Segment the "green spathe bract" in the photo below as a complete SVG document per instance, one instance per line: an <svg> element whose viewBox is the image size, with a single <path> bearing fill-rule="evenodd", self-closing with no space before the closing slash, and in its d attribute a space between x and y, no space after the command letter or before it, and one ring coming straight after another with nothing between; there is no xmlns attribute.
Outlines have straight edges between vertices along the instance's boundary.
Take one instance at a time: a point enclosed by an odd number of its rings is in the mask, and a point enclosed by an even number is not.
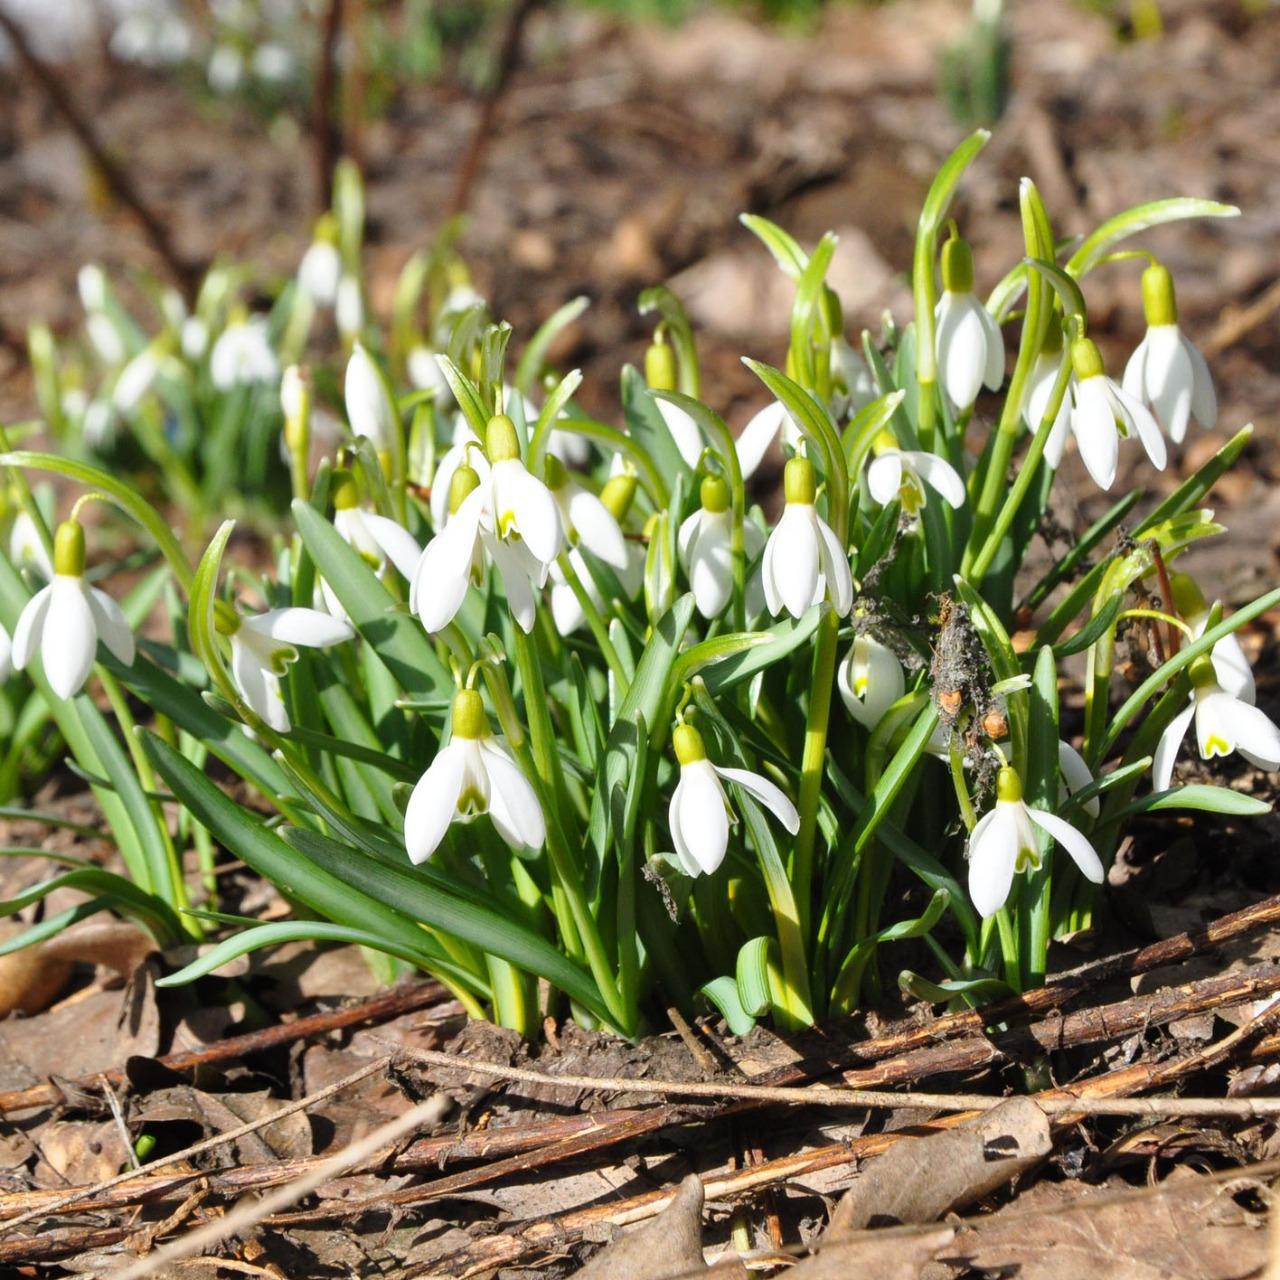
<svg viewBox="0 0 1280 1280"><path fill-rule="evenodd" d="M136 474L99 460L0 448L22 519L46 551L62 516L55 568L115 579L93 526L37 503L26 477L51 472L108 504L156 566L125 608L135 626L162 595L168 631L126 666L104 649L94 670L109 715L91 697L55 698L36 660L13 682L12 742L0 774L6 787L48 764L35 745L53 730L98 799L124 874L77 861L0 908L11 913L65 887L90 896L3 944L10 951L108 909L138 922L165 947L220 932L213 947L163 983L212 982L229 959L288 941L355 944L442 979L470 1012L536 1035L543 1017L570 1015L631 1037L662 1023L666 1008L717 1009L737 1033L766 1017L789 1029L853 1010L895 982L923 999L970 1005L1044 980L1050 940L1087 924L1099 892L1042 832L1019 855L1005 903L982 921L966 893L965 844L998 798L1072 825L1108 862L1131 818L1173 809L1247 819L1266 806L1221 784L1149 789L1153 755L1194 692L1237 679L1230 634L1280 601L1279 590L1232 611L1189 588L1176 563L1189 546L1226 531L1200 503L1249 441L1247 426L1161 503L1124 493L1037 576L1021 572L1057 483L1049 437L1077 382L1101 369L1087 311L1093 271L1133 272L1132 308L1172 317L1173 281L1128 242L1163 222L1236 212L1205 201L1167 200L1120 213L1064 254L1034 182L1017 188L1023 235L1000 282L976 280L967 244L981 228L947 226L955 197L988 135L975 132L945 161L924 202L912 264L913 320L851 335L828 277L835 236L808 247L763 217L743 218L796 290L785 348L747 359L785 463L785 498L817 515L854 574L854 609L842 620L812 564L770 566L819 582L812 604L774 622L759 600L768 521L745 487L733 430L704 394L696 331L675 292L658 285L637 300L652 326L644 373L624 368L616 411L589 419L576 402L583 376L546 365L557 332L592 321L585 299L568 302L510 360L511 327L492 320L447 232L404 269L388 340L366 323L367 373L391 439L344 438L312 475L298 446L281 489L276 387L213 387L206 347L240 314L241 272L220 267L199 292L191 333L132 320L104 286L101 310L127 357L160 352L156 380L119 424L144 461ZM957 413L939 391L933 313L940 291L982 289L1015 354L999 397ZM494 527L492 468L545 513L572 473L573 522L618 521L630 558L596 559L587 535L535 566L517 535ZM314 308L289 286L257 333L280 368L307 361L316 403L340 400L344 362L309 349ZM275 884L298 918L255 925L219 911L219 850ZM923 477L944 464L964 482L965 501L875 502L866 472L886 452ZM871 640L887 694L857 720L836 694L836 666L861 636ZM679 779L715 855L715 872L694 877L675 850L667 812ZM20 567L0 556L0 620L11 634L46 573L35 550ZM334 210L345 273L359 281L364 194L347 166ZM1117 687L1115 653L1121 627L1159 656L1136 689ZM403 816L413 788L441 786L448 803L415 804L415 822L439 821L410 863ZM451 622L429 636L409 603L414 591L453 591ZM1084 654L1085 715L1058 701L1064 661ZM721 617L694 609L696 573L729 584ZM58 350L36 331L43 404L60 378ZM546 840L524 848L520 824L503 806L537 804ZM1044 352L1057 355L1036 423L1023 418ZM226 509L256 514L272 555L241 542L252 521L211 523ZM448 574L416 574L413 549L430 544ZM200 858L199 884L182 878L180 852L190 842ZM319 582L351 628L314 612ZM58 439L84 443L82 422L61 415ZM577 613L549 608L554 590L571 590ZM436 528L427 487L450 498ZM227 455L256 460L237 481ZM1250 708L1249 725L1265 738L1265 712Z"/></svg>

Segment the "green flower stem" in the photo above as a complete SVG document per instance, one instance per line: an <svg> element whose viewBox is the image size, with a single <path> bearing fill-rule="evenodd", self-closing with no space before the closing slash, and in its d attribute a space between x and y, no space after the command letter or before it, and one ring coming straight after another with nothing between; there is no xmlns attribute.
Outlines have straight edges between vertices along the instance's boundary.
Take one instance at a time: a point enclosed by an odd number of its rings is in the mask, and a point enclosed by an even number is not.
<svg viewBox="0 0 1280 1280"><path fill-rule="evenodd" d="M620 696L624 695L629 682L626 671L608 634L607 624L581 581L567 553L561 553L557 562L561 571L583 611L585 619L620 690Z"/></svg>
<svg viewBox="0 0 1280 1280"><path fill-rule="evenodd" d="M527 1037L535 1033L537 1018L536 984L531 975L525 974L506 961L488 954L484 956L497 1019L502 1026L510 1028ZM504 894L512 880L511 870L502 851L496 848L492 840L482 840L481 856L487 877L496 894Z"/></svg>

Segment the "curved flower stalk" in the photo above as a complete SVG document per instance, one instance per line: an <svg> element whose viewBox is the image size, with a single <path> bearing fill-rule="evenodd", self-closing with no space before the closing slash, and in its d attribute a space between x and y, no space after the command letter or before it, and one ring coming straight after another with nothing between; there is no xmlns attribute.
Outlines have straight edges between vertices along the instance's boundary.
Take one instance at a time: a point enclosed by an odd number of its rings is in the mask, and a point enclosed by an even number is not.
<svg viewBox="0 0 1280 1280"><path fill-rule="evenodd" d="M85 582L85 543L83 527L74 518L59 525L55 535L52 581L28 601L17 622L12 643L12 665L22 671L39 651L44 673L54 694L68 700L81 690L94 664L99 639L122 664L131 666L135 656L135 640L117 604L107 594Z"/></svg>
<svg viewBox="0 0 1280 1280"><path fill-rule="evenodd" d="M1153 789L1161 792L1169 787L1176 758L1193 716L1197 745L1202 759L1207 760L1237 751L1255 767L1269 772L1280 769L1280 729L1265 713L1248 701L1229 692L1219 683L1213 658L1203 656L1192 662L1189 674L1193 689L1190 704L1171 721L1160 738L1153 759Z"/></svg>
<svg viewBox="0 0 1280 1280"><path fill-rule="evenodd" d="M681 524L677 539L678 554L699 612L706 619L718 618L727 607L733 595L733 557L732 550L733 520L729 485L720 476L706 476L700 487L700 507ZM744 556L749 563L764 545L764 536L752 522L746 521L743 527Z"/></svg>
<svg viewBox="0 0 1280 1280"><path fill-rule="evenodd" d="M347 415L353 434L370 440L377 452L382 453L393 449L393 433L399 430L399 423L391 397L380 372L362 344L356 341L347 364L344 381L344 398Z"/></svg>
<svg viewBox="0 0 1280 1280"><path fill-rule="evenodd" d="M870 634L865 632L857 635L852 646L837 669L837 685L843 702L851 717L869 731L875 729L891 706L905 694L905 673L902 663L894 651Z"/></svg>
<svg viewBox="0 0 1280 1280"><path fill-rule="evenodd" d="M942 386L955 409L963 413L972 407L983 384L993 391L999 389L1004 377L1004 348L999 326L973 291L974 277L972 254L966 241L954 235L943 244L941 259L943 293L935 307L936 357Z"/></svg>
<svg viewBox="0 0 1280 1280"><path fill-rule="evenodd" d="M791 835L799 830L799 813L779 787L761 775L739 768L716 766L709 761L701 734L692 725L681 723L672 734L673 747L680 767L680 776L669 805L669 825L677 858L687 875L713 874L723 862L727 850L731 812L722 779L740 787L767 808Z"/></svg>
<svg viewBox="0 0 1280 1280"><path fill-rule="evenodd" d="M413 864L422 864L436 851L450 824L455 821L468 823L487 812L502 839L514 849L540 849L546 838L545 819L534 790L511 757L491 733L480 693L464 688L455 694L451 712L451 736L413 789L405 815L404 834L406 851Z"/></svg>
<svg viewBox="0 0 1280 1280"><path fill-rule="evenodd" d="M337 299L339 282L342 274L342 263L338 245L339 231L336 218L331 212L325 212L316 222L312 241L300 262L297 274L298 287L316 306L333 307Z"/></svg>
<svg viewBox="0 0 1280 1280"><path fill-rule="evenodd" d="M1167 449L1158 425L1148 410L1106 375L1100 352L1091 339L1081 338L1072 343L1071 356L1074 371L1073 404L1070 416L1070 427L1087 470L1101 489L1108 490L1115 481L1121 436L1137 435L1153 465L1162 470L1167 463Z"/></svg>
<svg viewBox="0 0 1280 1280"><path fill-rule="evenodd" d="M996 913L1008 899L1015 874L1039 868L1041 861L1036 826L1061 845L1089 881L1100 885L1106 876L1101 861L1089 840L1068 823L1051 813L1028 806L1023 800L1021 779L1013 768L1006 765L1000 769L997 778L997 799L993 809L980 820L970 834L968 850L970 898L984 919Z"/></svg>
<svg viewBox="0 0 1280 1280"><path fill-rule="evenodd" d="M766 545L761 567L764 598L770 613L776 617L784 608L796 619L824 598L830 600L838 616L847 616L853 604L853 581L847 553L816 509L816 481L812 463L802 456L788 460L784 473L785 509Z"/></svg>
<svg viewBox="0 0 1280 1280"><path fill-rule="evenodd" d="M411 534L393 520L361 509L354 477L349 471L334 472L331 483L334 511L333 524L338 533L381 575L388 560L407 581L411 581L423 551ZM326 579L320 578L320 588L326 609L333 617L350 620L346 610Z"/></svg>
<svg viewBox="0 0 1280 1280"><path fill-rule="evenodd" d="M867 483L873 499L883 506L896 499L900 501L903 511L911 516L917 515L927 501L926 486L930 487L954 508L961 508L967 499L963 480L949 463L931 452L900 449L891 433L886 430L879 433L872 445L874 456L868 468Z"/></svg>
<svg viewBox="0 0 1280 1280"><path fill-rule="evenodd" d="M280 376L280 365L271 343L267 319L261 316L251 316L232 320L214 342L209 359L210 376L215 388L225 392L241 386L274 384Z"/></svg>
<svg viewBox="0 0 1280 1280"><path fill-rule="evenodd" d="M297 646L320 648L329 647L354 638L355 631L348 622L319 610L302 607L275 608L253 616L243 616L233 608L220 603L215 609L215 625L219 633L229 638L231 653L231 674L248 707L276 733L288 733L292 727L280 682L289 667L298 657Z"/></svg>
<svg viewBox="0 0 1280 1280"><path fill-rule="evenodd" d="M1174 444L1182 443L1192 415L1205 429L1212 429L1217 420L1217 400L1210 372L1202 354L1180 331L1173 282L1168 269L1154 262L1142 274L1142 292L1148 331L1126 365L1122 383L1125 393L1150 408Z"/></svg>

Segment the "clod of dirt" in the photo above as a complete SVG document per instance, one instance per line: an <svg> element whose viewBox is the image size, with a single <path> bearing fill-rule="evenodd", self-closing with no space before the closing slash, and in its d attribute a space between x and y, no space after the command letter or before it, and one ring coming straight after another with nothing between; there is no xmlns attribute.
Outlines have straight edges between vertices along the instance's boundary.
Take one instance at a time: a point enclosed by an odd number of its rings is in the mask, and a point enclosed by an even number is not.
<svg viewBox="0 0 1280 1280"><path fill-rule="evenodd" d="M1036 1165L1052 1148L1047 1117L1031 1099L1015 1097L962 1127L917 1138L903 1139L869 1165L848 1190L834 1212L825 1239L833 1240L870 1226L934 1221L947 1211L972 1203ZM803 1274L803 1266L792 1274Z"/></svg>
<svg viewBox="0 0 1280 1280"><path fill-rule="evenodd" d="M618 1239L599 1254L577 1273L578 1280L668 1280L673 1277L707 1272L701 1245L701 1223L704 1195L703 1182L695 1175L689 1175L681 1183L671 1203L649 1223Z"/></svg>

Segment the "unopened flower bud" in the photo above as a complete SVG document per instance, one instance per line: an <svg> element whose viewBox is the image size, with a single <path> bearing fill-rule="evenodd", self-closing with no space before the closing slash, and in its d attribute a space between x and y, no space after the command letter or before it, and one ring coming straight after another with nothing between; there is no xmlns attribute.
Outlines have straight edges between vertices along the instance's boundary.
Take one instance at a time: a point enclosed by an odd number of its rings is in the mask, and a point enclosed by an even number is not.
<svg viewBox="0 0 1280 1280"><path fill-rule="evenodd" d="M944 290L953 293L971 293L974 285L974 273L972 252L967 242L958 236L953 235L943 244L941 256L941 271Z"/></svg>
<svg viewBox="0 0 1280 1280"><path fill-rule="evenodd" d="M490 464L520 458L519 442L514 423L510 417L505 414L496 414L488 422L485 435L485 451Z"/></svg>
<svg viewBox="0 0 1280 1280"><path fill-rule="evenodd" d="M703 479L700 488L701 507L706 511L716 514L725 512L731 506L731 497L729 487L725 481L720 476L708 476Z"/></svg>
<svg viewBox="0 0 1280 1280"><path fill-rule="evenodd" d="M645 376L649 387L655 390L675 390L677 386L677 375L675 355L671 347L660 337L655 337L654 342L648 347L645 357Z"/></svg>
<svg viewBox="0 0 1280 1280"><path fill-rule="evenodd" d="M449 514L455 514L465 500L480 485L480 478L475 469L465 464L461 464L453 471L449 488Z"/></svg>
<svg viewBox="0 0 1280 1280"><path fill-rule="evenodd" d="M600 500L613 517L621 524L631 508L637 489L636 477L628 472L611 477L605 484L600 492Z"/></svg>
<svg viewBox="0 0 1280 1280"><path fill-rule="evenodd" d="M1158 263L1153 263L1143 273L1141 286L1145 318L1148 326L1177 325L1178 316L1174 286L1171 274L1166 267Z"/></svg>

